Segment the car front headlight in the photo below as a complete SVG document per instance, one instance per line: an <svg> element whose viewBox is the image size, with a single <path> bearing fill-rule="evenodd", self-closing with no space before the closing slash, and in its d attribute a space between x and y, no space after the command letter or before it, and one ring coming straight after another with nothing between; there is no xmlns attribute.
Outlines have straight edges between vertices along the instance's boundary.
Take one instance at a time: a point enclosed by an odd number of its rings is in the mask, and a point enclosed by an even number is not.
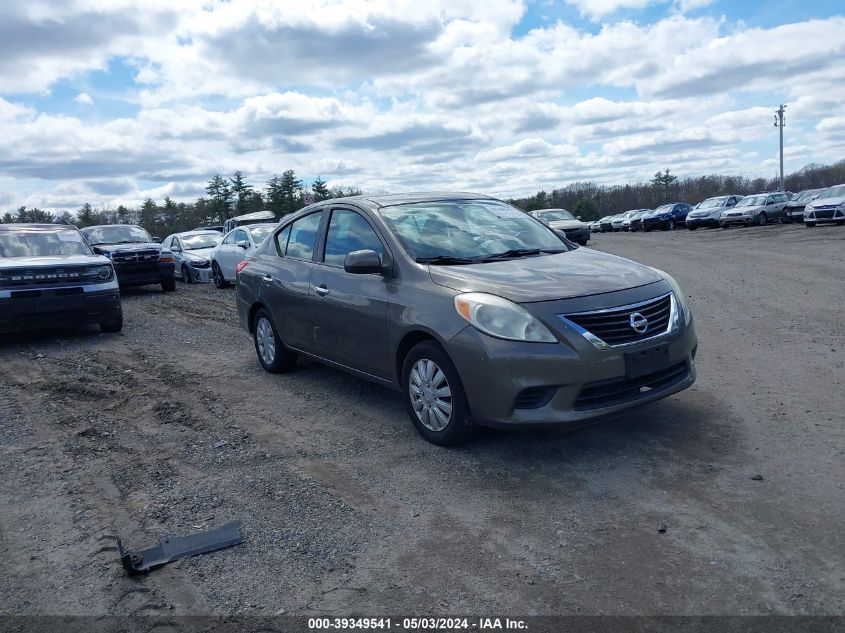
<svg viewBox="0 0 845 633"><path fill-rule="evenodd" d="M519 305L499 296L485 293L472 292L457 295L454 299L454 305L458 314L477 329L493 337L518 341L556 343L557 339L541 322Z"/></svg>
<svg viewBox="0 0 845 633"><path fill-rule="evenodd" d="M201 258L195 258L190 260L190 263L195 264L193 265L203 266L209 263L209 260Z"/></svg>
<svg viewBox="0 0 845 633"><path fill-rule="evenodd" d="M113 272L111 266L100 266L97 270L97 275L100 280L106 281L111 279Z"/></svg>

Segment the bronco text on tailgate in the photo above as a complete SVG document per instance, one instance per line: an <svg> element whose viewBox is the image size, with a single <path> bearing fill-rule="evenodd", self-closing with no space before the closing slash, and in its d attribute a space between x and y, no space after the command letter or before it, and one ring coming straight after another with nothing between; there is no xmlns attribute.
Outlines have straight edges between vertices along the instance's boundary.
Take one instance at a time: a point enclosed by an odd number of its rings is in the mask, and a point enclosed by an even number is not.
<svg viewBox="0 0 845 633"><path fill-rule="evenodd" d="M96 324L105 332L118 332L122 327L122 309L116 276L111 262L103 256L95 255L76 228L64 225L2 224L0 228L0 333L14 331L73 325Z"/></svg>

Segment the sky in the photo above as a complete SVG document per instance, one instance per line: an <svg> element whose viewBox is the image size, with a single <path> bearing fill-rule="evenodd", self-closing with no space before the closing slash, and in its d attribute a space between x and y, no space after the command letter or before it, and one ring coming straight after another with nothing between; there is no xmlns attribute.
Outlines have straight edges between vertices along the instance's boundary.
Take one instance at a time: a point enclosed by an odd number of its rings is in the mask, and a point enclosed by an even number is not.
<svg viewBox="0 0 845 633"><path fill-rule="evenodd" d="M785 171L845 159L845 6L840 1L744 0L55 0L4 0L0 5L0 211L25 206L59 211L77 209L86 201L98 206L137 205L146 198L191 201L202 195L208 178L241 170L249 182L260 187L273 175L292 168L307 183L319 175L332 186L356 186L369 193L438 190L474 191L502 197L527 194L587 180L608 185L644 181L665 167L680 176L712 173L772 177L778 172L778 131L773 125L775 108L786 103Z"/></svg>

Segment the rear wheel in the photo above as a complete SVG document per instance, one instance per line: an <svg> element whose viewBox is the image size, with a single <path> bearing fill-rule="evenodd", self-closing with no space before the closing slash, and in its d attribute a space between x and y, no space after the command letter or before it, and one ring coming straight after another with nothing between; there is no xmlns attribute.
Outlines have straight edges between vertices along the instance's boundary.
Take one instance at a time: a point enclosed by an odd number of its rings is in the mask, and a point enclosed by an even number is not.
<svg viewBox="0 0 845 633"><path fill-rule="evenodd" d="M693 231L697 229L697 227L689 224L687 226L688 230Z"/></svg>
<svg viewBox="0 0 845 633"><path fill-rule="evenodd" d="M217 262L213 262L212 267L213 277L215 286L219 289L223 289L229 286L228 282L223 275L221 270Z"/></svg>
<svg viewBox="0 0 845 633"><path fill-rule="evenodd" d="M286 347L278 335L275 326L266 310L260 309L255 316L253 324L253 335L256 352L260 363L265 370L271 373L279 373L295 369L297 356Z"/></svg>
<svg viewBox="0 0 845 633"><path fill-rule="evenodd" d="M816 226L816 222L809 221L805 221L805 227L811 228Z"/></svg>
<svg viewBox="0 0 845 633"><path fill-rule="evenodd" d="M476 432L478 427L473 424L468 402L457 370L441 346L433 341L423 341L412 348L404 360L402 370L402 391L409 417L417 430L426 440L439 445L453 445L465 441Z"/></svg>

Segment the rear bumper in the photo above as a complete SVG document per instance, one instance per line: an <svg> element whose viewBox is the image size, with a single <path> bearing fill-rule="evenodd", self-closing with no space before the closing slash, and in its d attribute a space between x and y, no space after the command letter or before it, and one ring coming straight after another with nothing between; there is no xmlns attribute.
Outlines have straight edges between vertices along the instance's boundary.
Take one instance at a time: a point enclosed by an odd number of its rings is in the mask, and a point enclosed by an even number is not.
<svg viewBox="0 0 845 633"><path fill-rule="evenodd" d="M174 278L175 270L175 265L172 261L167 263L158 263L151 265L115 265L118 281L121 286L137 286L151 284L158 284Z"/></svg>
<svg viewBox="0 0 845 633"><path fill-rule="evenodd" d="M78 287L20 290L0 293L0 333L79 326L115 321L121 314L121 304L119 290L116 283L105 289L88 290Z"/></svg>
<svg viewBox="0 0 845 633"><path fill-rule="evenodd" d="M443 346L459 371L474 419L481 425L501 428L535 426L578 426L585 421L669 396L691 386L696 378L694 361L697 339L692 321L679 330L660 339L635 346L605 350L596 350L585 339L568 343L547 344L506 341L490 337L469 326ZM625 352L657 345L668 345L667 366L649 375L630 379L626 377Z"/></svg>

